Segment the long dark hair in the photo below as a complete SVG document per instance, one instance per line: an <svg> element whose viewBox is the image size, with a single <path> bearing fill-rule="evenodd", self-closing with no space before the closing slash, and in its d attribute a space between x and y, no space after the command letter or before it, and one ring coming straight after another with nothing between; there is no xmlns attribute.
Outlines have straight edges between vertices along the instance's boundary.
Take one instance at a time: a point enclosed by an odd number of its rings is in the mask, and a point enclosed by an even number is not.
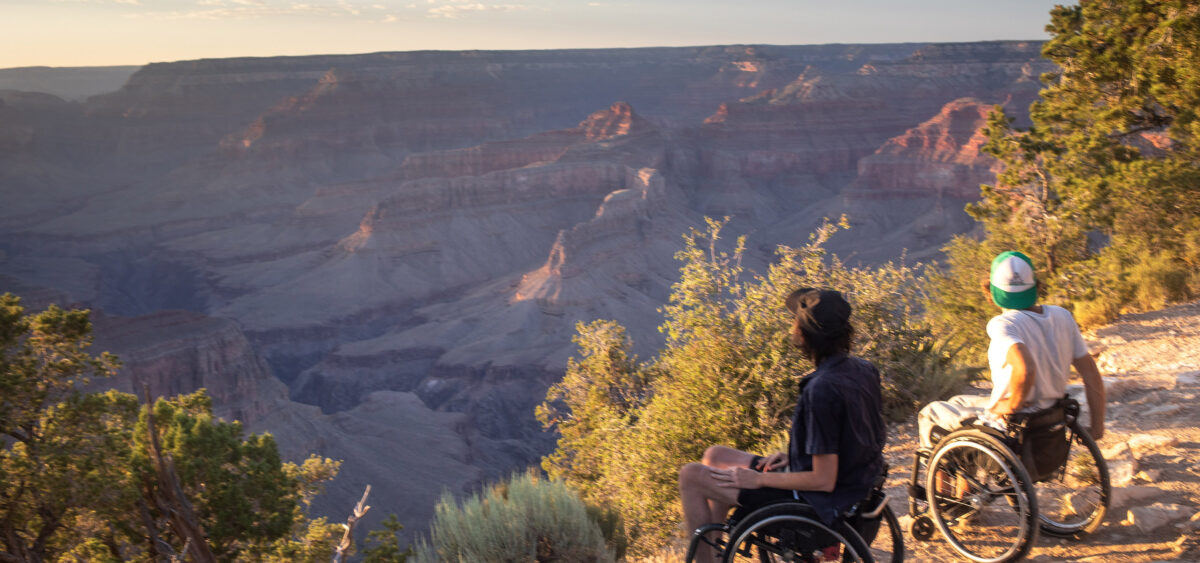
<svg viewBox="0 0 1200 563"><path fill-rule="evenodd" d="M809 327L802 325L798 327L803 337L803 341L799 348L802 354L817 366L829 358L841 354L849 355L855 331L852 324L848 322L844 325L844 330L831 334L819 331L813 331Z"/></svg>
<svg viewBox="0 0 1200 563"><path fill-rule="evenodd" d="M785 304L794 315L793 331L799 331L803 341L800 345L801 352L816 365L833 356L840 354L849 354L855 330L849 321L852 309L841 293L836 291L811 288L801 288L792 292L787 298Z"/></svg>

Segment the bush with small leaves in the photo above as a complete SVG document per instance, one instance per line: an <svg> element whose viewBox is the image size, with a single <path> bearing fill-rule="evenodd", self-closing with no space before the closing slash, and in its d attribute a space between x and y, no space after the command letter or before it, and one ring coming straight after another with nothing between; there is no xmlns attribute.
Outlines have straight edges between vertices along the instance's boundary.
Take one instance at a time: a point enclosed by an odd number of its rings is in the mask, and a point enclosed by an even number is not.
<svg viewBox="0 0 1200 563"><path fill-rule="evenodd" d="M543 479L531 472L512 478L486 491L473 495L459 503L447 492L436 506L428 542L419 539L414 560L421 562L509 561L514 562L597 562L614 561L614 555L606 545L600 528L577 493L562 482Z"/></svg>

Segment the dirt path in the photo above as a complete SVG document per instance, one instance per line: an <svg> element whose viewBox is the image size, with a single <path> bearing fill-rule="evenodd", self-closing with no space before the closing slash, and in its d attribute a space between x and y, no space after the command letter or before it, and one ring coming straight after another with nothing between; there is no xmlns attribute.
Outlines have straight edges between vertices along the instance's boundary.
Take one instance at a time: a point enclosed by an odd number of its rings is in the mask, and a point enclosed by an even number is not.
<svg viewBox="0 0 1200 563"><path fill-rule="evenodd" d="M1041 536L1027 560L1039 562L1074 561L1102 562L1200 561L1200 450L1200 301L1155 312L1124 316L1115 323L1085 335L1105 379L1108 392L1107 433L1100 442L1114 473L1114 502L1100 529L1082 540L1063 540ZM917 433L915 423L893 427L885 455L892 469L888 493L897 515L907 513L906 486ZM961 561L938 533L929 542L918 542L906 533L905 542L909 561ZM1129 509L1139 507L1145 517L1129 519ZM1153 519L1160 516L1168 520L1155 526Z"/></svg>

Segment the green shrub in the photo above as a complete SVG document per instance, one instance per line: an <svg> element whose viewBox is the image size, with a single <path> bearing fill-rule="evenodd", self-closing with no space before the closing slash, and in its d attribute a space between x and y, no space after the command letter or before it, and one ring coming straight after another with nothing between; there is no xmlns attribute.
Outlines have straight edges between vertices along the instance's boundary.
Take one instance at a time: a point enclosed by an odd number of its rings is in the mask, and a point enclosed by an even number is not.
<svg viewBox="0 0 1200 563"><path fill-rule="evenodd" d="M449 493L444 494L436 507L429 542L418 541L415 560L419 562L465 562L488 561L523 562L589 562L614 561L613 554L606 545L601 529L578 494L562 482L543 479L532 473L525 473L457 503Z"/></svg>
<svg viewBox="0 0 1200 563"><path fill-rule="evenodd" d="M1095 299L1076 303L1074 313L1077 324L1082 328L1086 329L1104 324L1115 318L1120 313L1120 304L1119 299L1109 296L1103 296Z"/></svg>
<svg viewBox="0 0 1200 563"><path fill-rule="evenodd" d="M1186 300L1188 293L1188 280L1190 272L1184 269L1182 262L1163 255L1147 255L1131 268L1127 282L1132 300L1131 304L1139 310L1153 310L1162 308L1169 303Z"/></svg>
<svg viewBox="0 0 1200 563"><path fill-rule="evenodd" d="M957 351L944 341L923 340L914 347L897 350L887 365L888 371L883 381L884 414L887 419L894 421L904 421L924 405L935 400L943 400L960 392L966 383L979 377L985 368L979 367L969 367L953 362Z"/></svg>

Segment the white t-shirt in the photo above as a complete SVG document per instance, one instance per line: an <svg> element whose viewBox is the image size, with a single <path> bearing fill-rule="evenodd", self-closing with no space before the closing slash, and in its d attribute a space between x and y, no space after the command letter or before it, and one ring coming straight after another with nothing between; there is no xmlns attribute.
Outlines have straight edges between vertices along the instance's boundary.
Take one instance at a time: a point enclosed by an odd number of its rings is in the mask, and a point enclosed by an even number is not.
<svg viewBox="0 0 1200 563"><path fill-rule="evenodd" d="M1008 390L1012 367L1006 365L1008 350L1015 344L1024 342L1032 357L1036 372L1036 378L1024 409L1048 407L1063 396L1073 360L1087 355L1088 351L1076 322L1070 312L1060 307L1043 304L1041 314L1028 310L1006 310L990 320L987 326L987 333L990 338L988 357L993 387L988 408L992 407L1009 396Z"/></svg>

